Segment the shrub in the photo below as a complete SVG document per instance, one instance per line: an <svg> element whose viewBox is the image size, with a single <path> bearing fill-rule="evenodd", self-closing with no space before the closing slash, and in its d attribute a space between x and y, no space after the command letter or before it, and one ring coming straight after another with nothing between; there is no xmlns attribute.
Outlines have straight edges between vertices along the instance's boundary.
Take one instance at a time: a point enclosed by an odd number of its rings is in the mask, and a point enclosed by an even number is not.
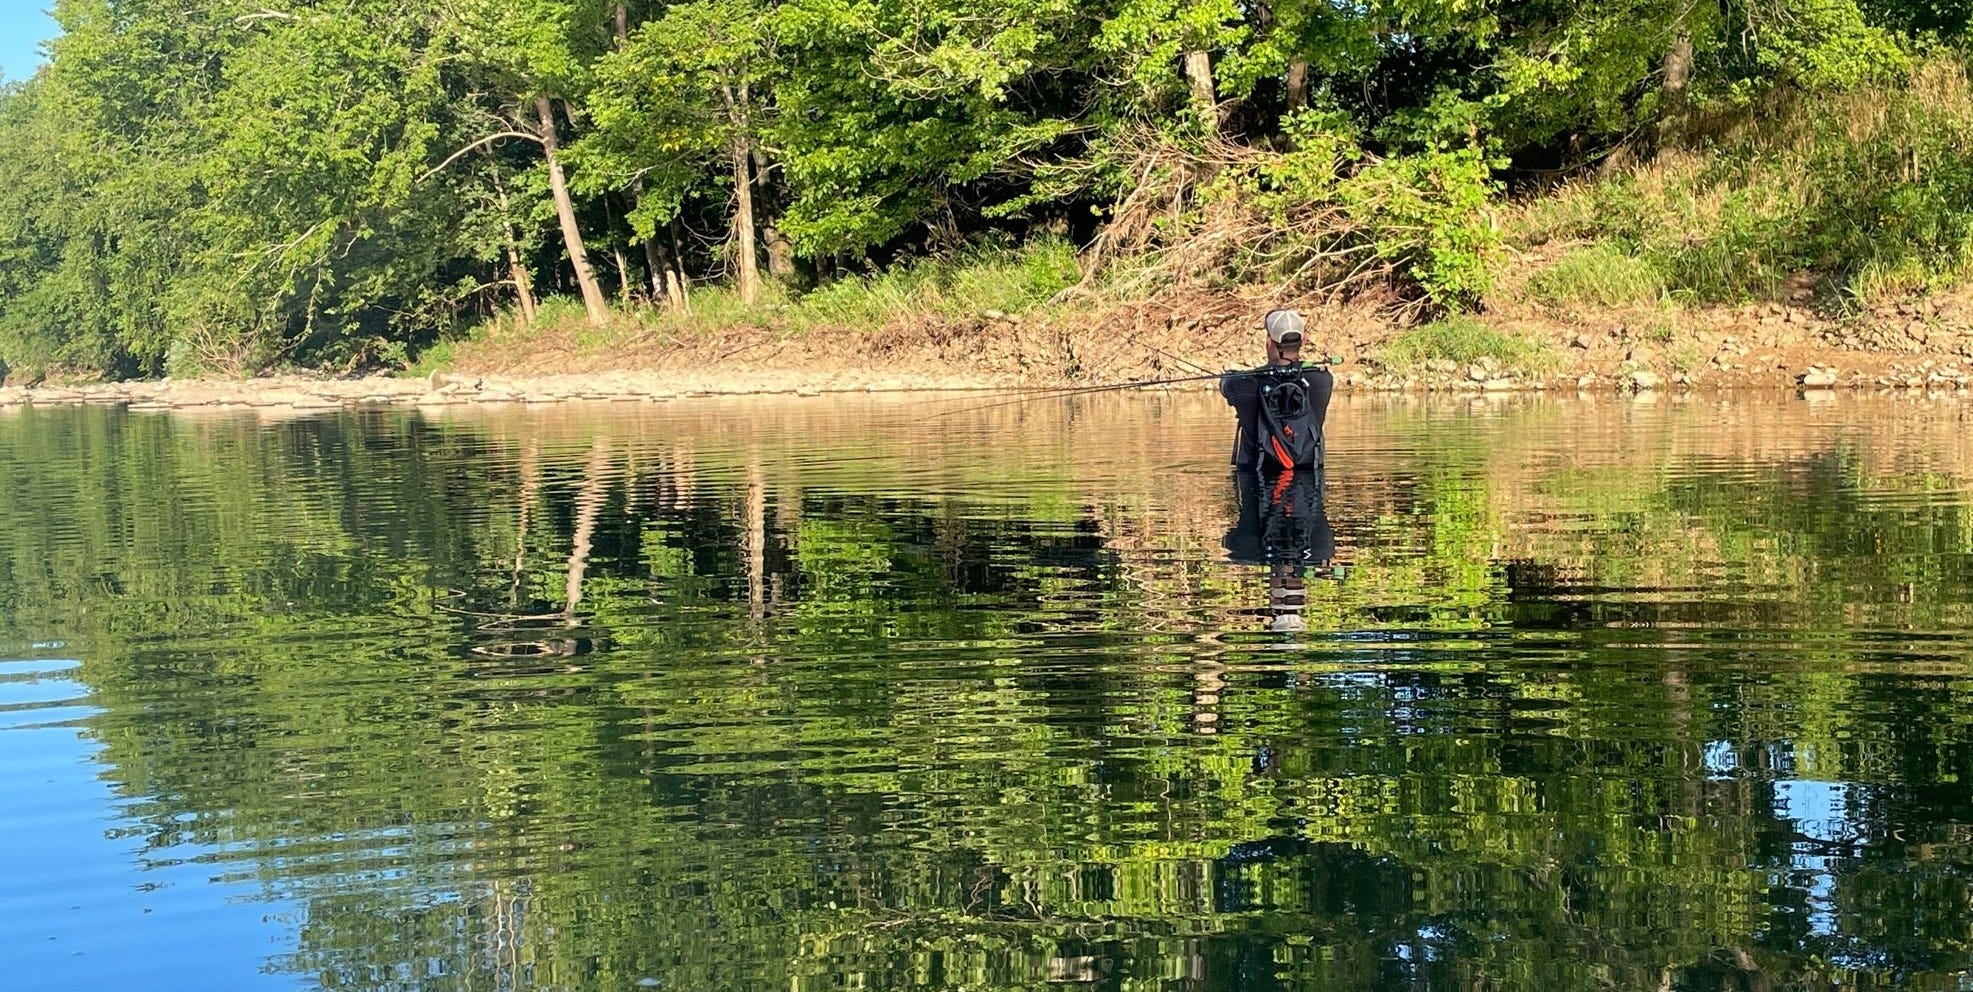
<svg viewBox="0 0 1973 992"><path fill-rule="evenodd" d="M1491 257L1499 241L1485 208L1496 188L1487 159L1475 148L1450 151L1429 151L1384 159L1361 170L1339 187L1339 197L1380 255L1414 278L1432 300L1444 306L1461 307L1473 305L1491 285Z"/></svg>
<svg viewBox="0 0 1973 992"><path fill-rule="evenodd" d="M1493 164L1479 148L1429 148L1379 157L1368 152L1347 113L1312 108L1284 121L1285 147L1259 147L1213 138L1189 144L1152 130L1126 135L1107 147L1122 158L1114 171L1130 178L1093 253L1097 262L1149 253L1154 258L1118 284L1126 291L1174 285L1265 283L1340 292L1368 285L1410 284L1443 310L1471 306L1488 287L1499 238L1487 207L1499 187L1492 175Z"/></svg>

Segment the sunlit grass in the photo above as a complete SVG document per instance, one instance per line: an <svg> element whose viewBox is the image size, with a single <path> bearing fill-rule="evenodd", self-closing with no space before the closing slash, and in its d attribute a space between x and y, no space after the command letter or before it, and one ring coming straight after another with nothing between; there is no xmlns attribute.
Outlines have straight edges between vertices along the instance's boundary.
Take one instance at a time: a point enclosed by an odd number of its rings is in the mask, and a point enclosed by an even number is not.
<svg viewBox="0 0 1973 992"><path fill-rule="evenodd" d="M1538 373L1553 367L1556 359L1554 353L1538 342L1495 328L1472 318L1455 317L1409 328L1387 342L1376 355L1376 360L1385 367L1397 371L1413 370L1434 359L1464 364L1491 360L1504 370Z"/></svg>
<svg viewBox="0 0 1973 992"><path fill-rule="evenodd" d="M803 293L769 283L754 304L745 303L732 285L714 284L691 287L685 308L641 304L614 308L607 324L592 326L578 299L562 295L542 299L531 324L510 309L423 350L406 366L409 373L424 374L451 366L477 342L535 337L566 342L578 353L593 353L627 345L693 340L732 333L788 334L823 328L868 329L940 319L971 319L996 314L1017 315L1035 312L1079 277L1074 247L1061 239L1042 239L1017 248L976 248L902 264L871 275L851 275L831 280Z"/></svg>
<svg viewBox="0 0 1973 992"><path fill-rule="evenodd" d="M1973 84L1962 59L1935 55L1895 82L1804 98L1784 90L1762 104L1725 112L1701 123L1707 136L1636 161L1615 160L1597 174L1529 195L1502 211L1506 240L1524 248L1559 243L1585 243L1530 282L1536 298L1555 305L1644 303L1654 289L1679 301L1726 303L1779 298L1811 286L1834 302L1867 307L1914 295L1953 289L1973 278L1973 160L1964 151L1973 141Z"/></svg>
<svg viewBox="0 0 1973 992"><path fill-rule="evenodd" d="M1556 262L1538 272L1530 282L1530 293L1541 302L1558 307L1617 307L1651 303L1661 298L1665 291L1664 279L1652 264L1610 244L1591 244L1571 250Z"/></svg>

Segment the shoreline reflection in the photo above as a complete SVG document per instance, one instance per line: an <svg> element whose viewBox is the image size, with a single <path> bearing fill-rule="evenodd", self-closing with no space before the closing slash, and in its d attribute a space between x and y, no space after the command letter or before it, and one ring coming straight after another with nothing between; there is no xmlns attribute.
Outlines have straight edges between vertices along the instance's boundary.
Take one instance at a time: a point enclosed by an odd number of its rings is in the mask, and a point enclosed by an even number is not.
<svg viewBox="0 0 1973 992"><path fill-rule="evenodd" d="M0 861L0 936L32 950L17 977L30 987L129 985L126 968L158 963L211 985L418 991L491 988L1090 989L1181 991L1959 988L1973 953L1973 744L1973 440L1962 411L1904 403L1497 403L1483 408L1340 400L1328 475L1241 483L1224 475L1224 409L1208 396L1108 398L950 418L928 433L921 402L879 399L430 416L385 411L279 423L23 410L0 421L0 645L0 766L17 769L0 832L116 839L43 864ZM214 902L283 942L227 948ZM105 915L74 924L61 914L85 884Z"/></svg>

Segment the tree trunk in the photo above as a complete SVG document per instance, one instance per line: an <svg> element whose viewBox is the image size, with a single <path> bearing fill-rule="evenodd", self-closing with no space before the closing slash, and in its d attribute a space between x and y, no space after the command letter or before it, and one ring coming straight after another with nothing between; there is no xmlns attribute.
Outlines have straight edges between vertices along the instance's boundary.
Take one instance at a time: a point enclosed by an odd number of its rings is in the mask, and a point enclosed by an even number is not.
<svg viewBox="0 0 1973 992"><path fill-rule="evenodd" d="M602 437L592 441L591 457L584 471L583 480L574 501L577 512L572 546L566 569L564 620L569 627L577 624L576 611L583 597L582 588L593 547L593 537L599 515L606 498L609 478L609 445Z"/></svg>
<svg viewBox="0 0 1973 992"><path fill-rule="evenodd" d="M589 324L602 327L608 320L608 305L591 268L574 212L558 150L557 135L550 100L545 95L536 97L535 101L544 153L553 197L566 247L583 300Z"/></svg>
<svg viewBox="0 0 1973 992"><path fill-rule="evenodd" d="M678 292L675 273L671 271L670 263L655 235L644 241L644 249L650 280L653 300L663 298L671 309L681 309L683 304Z"/></svg>
<svg viewBox="0 0 1973 992"><path fill-rule="evenodd" d="M745 497L745 530L742 550L746 561L749 616L753 621L765 619L767 600L767 496L765 478L758 451L749 453Z"/></svg>
<svg viewBox="0 0 1973 992"><path fill-rule="evenodd" d="M1308 102L1308 62L1304 59L1294 59L1289 65L1286 81L1286 111L1292 113L1307 106Z"/></svg>
<svg viewBox="0 0 1973 992"><path fill-rule="evenodd" d="M736 249L736 266L739 289L743 303L751 305L758 301L761 283L756 238L751 144L748 134L745 102L748 95L743 85L737 99L731 87L725 89L725 98L733 133L730 141L735 187L736 207L733 221Z"/></svg>
<svg viewBox="0 0 1973 992"><path fill-rule="evenodd" d="M651 298L654 302L665 295L665 286L662 253L654 236L643 241L643 248Z"/></svg>
<svg viewBox="0 0 1973 992"><path fill-rule="evenodd" d="M1671 46L1667 53L1664 65L1666 95L1683 101L1690 79L1694 54L1691 33L1681 20Z"/></svg>
<svg viewBox="0 0 1973 992"><path fill-rule="evenodd" d="M1219 132L1220 118L1209 53L1203 50L1188 50L1183 53L1183 70L1190 84L1192 104L1202 123L1216 136Z"/></svg>
<svg viewBox="0 0 1973 992"><path fill-rule="evenodd" d="M689 314L691 309L685 281L677 270L666 270L667 296L674 301L674 305L679 309Z"/></svg>
<svg viewBox="0 0 1973 992"><path fill-rule="evenodd" d="M1664 105L1659 129L1660 143L1667 144L1683 139L1688 111L1688 88L1693 66L1693 44L1690 30L1682 15L1676 26L1676 33L1664 60Z"/></svg>
<svg viewBox="0 0 1973 992"><path fill-rule="evenodd" d="M496 164L492 171L492 184L498 201L505 238L504 249L521 312L524 325L531 325L536 321L537 308L529 273L519 253L519 239L511 220L512 216L511 206Z"/></svg>
<svg viewBox="0 0 1973 992"><path fill-rule="evenodd" d="M672 260L674 268L667 272L668 283L675 283L675 294L680 303L681 308L687 313L692 313L689 295L689 281L684 266L686 256L679 235L679 222L675 216L669 226L672 245Z"/></svg>
<svg viewBox="0 0 1973 992"><path fill-rule="evenodd" d="M792 242L773 223L763 227L763 237L767 256L769 277L778 282L785 283L792 282L796 274Z"/></svg>
<svg viewBox="0 0 1973 992"><path fill-rule="evenodd" d="M514 236L511 226L508 230L509 241L506 251L511 277L515 287L524 325L531 325L536 321L537 309L529 275L514 244Z"/></svg>
<svg viewBox="0 0 1973 992"><path fill-rule="evenodd" d="M617 245L612 247L613 256L619 273L619 298L621 303L627 307L631 301L632 286L635 281L632 277L628 259L621 246Z"/></svg>
<svg viewBox="0 0 1973 992"><path fill-rule="evenodd" d="M758 301L760 289L760 275L758 266L752 190L750 179L750 157L747 151L747 138L743 135L736 135L733 140L733 155L737 202L733 222L736 239L736 263L740 293L743 302L750 305Z"/></svg>
<svg viewBox="0 0 1973 992"><path fill-rule="evenodd" d="M793 244L777 226L782 207L770 183L771 165L764 150L757 145L752 147L752 159L757 197L755 206L762 244L767 259L768 277L778 284L791 285L796 275Z"/></svg>
<svg viewBox="0 0 1973 992"><path fill-rule="evenodd" d="M532 440L522 450L519 467L521 480L519 496L516 552L512 570L509 605L511 609L518 610L520 601L532 514L532 508L539 481L539 440Z"/></svg>
<svg viewBox="0 0 1973 992"><path fill-rule="evenodd" d="M650 238L644 239L643 249L652 302L664 297L673 309L678 309L680 302L671 286L671 276L654 232ZM618 0L614 7L614 33L615 47L621 51L628 43L628 14L626 1ZM640 176L634 181L632 193L633 205L641 203L645 190L644 179Z"/></svg>

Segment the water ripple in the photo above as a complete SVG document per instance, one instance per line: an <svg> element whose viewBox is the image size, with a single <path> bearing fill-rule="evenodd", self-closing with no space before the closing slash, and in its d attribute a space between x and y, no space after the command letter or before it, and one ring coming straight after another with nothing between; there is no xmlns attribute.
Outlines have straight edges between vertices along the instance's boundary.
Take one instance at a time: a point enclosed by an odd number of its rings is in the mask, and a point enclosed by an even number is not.
<svg viewBox="0 0 1973 992"><path fill-rule="evenodd" d="M0 426L0 935L11 947L65 946L16 967L30 987L652 988L1473 988L1962 987L1973 948L1964 863L1973 862L1973 799L1964 729L1973 673L1973 444L1936 409L1873 401L1338 401L1320 499L1240 488L1225 474L1225 413L1208 394L998 406L923 424L955 401L884 397L438 414L371 411L279 423L29 410Z"/></svg>

